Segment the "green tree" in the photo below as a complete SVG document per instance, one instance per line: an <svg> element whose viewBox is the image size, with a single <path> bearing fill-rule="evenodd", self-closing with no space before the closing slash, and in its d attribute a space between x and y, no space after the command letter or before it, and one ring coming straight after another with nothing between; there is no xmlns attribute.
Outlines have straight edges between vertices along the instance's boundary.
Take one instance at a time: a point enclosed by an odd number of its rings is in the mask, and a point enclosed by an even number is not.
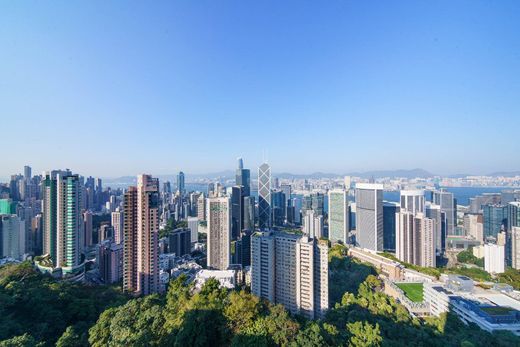
<svg viewBox="0 0 520 347"><path fill-rule="evenodd" d="M380 334L379 323L374 326L366 322L361 322L359 321L357 322L347 324L347 329L350 335L349 344L356 347L371 347L380 346L382 342L382 338Z"/></svg>
<svg viewBox="0 0 520 347"><path fill-rule="evenodd" d="M0 342L0 347L34 347L38 345L37 341L30 335L26 333L20 336L17 336L7 340L1 341Z"/></svg>
<svg viewBox="0 0 520 347"><path fill-rule="evenodd" d="M228 303L224 310L224 315L228 321L231 330L235 333L246 330L251 327L258 316L260 312L261 306L259 298L244 291L238 292L231 292L228 299Z"/></svg>

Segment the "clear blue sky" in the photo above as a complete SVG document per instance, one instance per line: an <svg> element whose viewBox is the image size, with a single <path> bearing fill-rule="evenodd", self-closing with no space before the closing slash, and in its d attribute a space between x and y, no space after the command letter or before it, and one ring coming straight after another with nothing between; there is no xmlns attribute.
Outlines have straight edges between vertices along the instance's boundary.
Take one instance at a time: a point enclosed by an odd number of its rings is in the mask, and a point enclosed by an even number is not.
<svg viewBox="0 0 520 347"><path fill-rule="evenodd" d="M520 1L186 1L90 1L4 1L0 3L0 145L2 149L0 178L21 170L29 162L36 171L67 167L84 175L115 176L148 172L162 175L180 170L199 173L236 168L236 157L242 156L248 168L260 164L265 149L274 172L346 172L354 170L425 168L435 173L479 173L520 169Z"/></svg>

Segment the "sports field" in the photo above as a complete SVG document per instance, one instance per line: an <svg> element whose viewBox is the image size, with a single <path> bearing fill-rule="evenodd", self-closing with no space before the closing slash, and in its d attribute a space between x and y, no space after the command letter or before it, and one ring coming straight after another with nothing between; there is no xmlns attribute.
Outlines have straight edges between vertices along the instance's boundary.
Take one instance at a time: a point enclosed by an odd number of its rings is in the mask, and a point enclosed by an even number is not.
<svg viewBox="0 0 520 347"><path fill-rule="evenodd" d="M411 301L416 302L422 302L423 300L423 284L421 283L396 283L396 284L405 294Z"/></svg>

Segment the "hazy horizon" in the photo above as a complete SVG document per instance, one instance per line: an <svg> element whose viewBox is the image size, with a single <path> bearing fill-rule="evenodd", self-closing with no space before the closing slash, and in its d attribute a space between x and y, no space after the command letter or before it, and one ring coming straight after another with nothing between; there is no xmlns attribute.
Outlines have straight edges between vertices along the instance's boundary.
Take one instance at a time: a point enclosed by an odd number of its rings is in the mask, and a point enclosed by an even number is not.
<svg viewBox="0 0 520 347"><path fill-rule="evenodd" d="M122 3L97 1L48 3L28 1L0 3L0 113L2 128L0 144L4 150L0 178L19 172L27 162L36 172L67 167L86 176L117 177L144 172L169 175L180 169L191 174L235 169L236 157L243 156L248 167L255 170L265 154L275 172L310 173L319 171L337 173L420 167L435 174L480 173L520 170L518 131L520 127L520 1L485 2L481 1L391 2L332 1L323 3L207 1L185 2Z"/></svg>

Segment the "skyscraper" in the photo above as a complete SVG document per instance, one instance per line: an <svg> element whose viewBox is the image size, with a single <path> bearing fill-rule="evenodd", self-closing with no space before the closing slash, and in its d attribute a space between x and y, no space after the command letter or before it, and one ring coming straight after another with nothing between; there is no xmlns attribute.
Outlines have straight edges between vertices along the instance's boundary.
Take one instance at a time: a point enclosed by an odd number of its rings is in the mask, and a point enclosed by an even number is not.
<svg viewBox="0 0 520 347"><path fill-rule="evenodd" d="M180 171L177 176L177 191L182 195L184 195L185 191L185 176L183 172L181 171Z"/></svg>
<svg viewBox="0 0 520 347"><path fill-rule="evenodd" d="M207 199L207 209L208 213L207 218L207 234L207 264L208 268L222 270L227 270L231 260L230 246L231 240L231 209L229 197L213 197Z"/></svg>
<svg viewBox="0 0 520 347"><path fill-rule="evenodd" d="M24 177L26 180L30 180L32 177L32 170L30 166L24 166Z"/></svg>
<svg viewBox="0 0 520 347"><path fill-rule="evenodd" d="M402 208L396 215L396 256L399 260L416 265L424 267L436 267L436 249L433 220L425 217L424 213L413 213Z"/></svg>
<svg viewBox="0 0 520 347"><path fill-rule="evenodd" d="M123 213L118 206L115 211L111 213L111 225L113 229L113 233L114 241L117 244L121 244L123 241L124 218L125 217Z"/></svg>
<svg viewBox="0 0 520 347"><path fill-rule="evenodd" d="M395 252L396 248L396 215L400 210L400 204L391 202L383 201L383 247L385 251Z"/></svg>
<svg viewBox="0 0 520 347"><path fill-rule="evenodd" d="M243 186L243 196L250 196L250 184L251 186L250 179L250 170L248 169L244 169L243 167L243 163L242 158L238 158L238 167L236 171L236 185L239 186Z"/></svg>
<svg viewBox="0 0 520 347"><path fill-rule="evenodd" d="M508 206L504 205L484 205L483 208L483 217L484 237L491 237L496 239L499 232L507 230L508 226Z"/></svg>
<svg viewBox="0 0 520 347"><path fill-rule="evenodd" d="M454 197L453 193L452 193L443 190L439 191L433 191L433 203L440 206L441 211L445 212L446 216L446 235L456 235L456 227L457 215L456 217L457 209L457 203Z"/></svg>
<svg viewBox="0 0 520 347"><path fill-rule="evenodd" d="M25 221L21 220L21 218L15 215L0 214L0 258L5 257L9 257L18 260L23 260L23 256L25 252Z"/></svg>
<svg viewBox="0 0 520 347"><path fill-rule="evenodd" d="M231 236L232 240L238 239L243 228L243 222L242 217L243 219L244 208L243 204L244 200L244 195L245 191L243 186L232 186L231 203Z"/></svg>
<svg viewBox="0 0 520 347"><path fill-rule="evenodd" d="M332 242L338 242L347 243L349 228L349 213L347 196L347 192L343 189L335 189L328 192L329 211L328 215L329 227L328 231L329 233L329 240Z"/></svg>
<svg viewBox="0 0 520 347"><path fill-rule="evenodd" d="M45 254L49 254L54 268L61 268L63 274L76 272L81 265L81 252L83 248L82 239L84 223L81 211L81 187L78 175L74 175L69 171L53 171L45 173L43 184L44 189L43 208L44 230L43 245Z"/></svg>
<svg viewBox="0 0 520 347"><path fill-rule="evenodd" d="M383 251L383 184L359 183L356 186L356 243L359 247L377 251Z"/></svg>
<svg viewBox="0 0 520 347"><path fill-rule="evenodd" d="M313 210L307 210L303 220L303 234L311 238L316 238L318 239L324 236L323 233L323 215L316 215Z"/></svg>
<svg viewBox="0 0 520 347"><path fill-rule="evenodd" d="M270 167L267 163L263 163L258 170L258 183L259 205L259 228L262 230L270 228L272 224L271 221L271 171Z"/></svg>
<svg viewBox="0 0 520 347"><path fill-rule="evenodd" d="M328 249L327 242L291 234L276 232L258 232L253 235L251 243L251 268L252 294L265 298L274 303L281 304L293 314L300 313L311 319L322 317L328 308Z"/></svg>
<svg viewBox="0 0 520 347"><path fill-rule="evenodd" d="M426 217L432 219L435 237L435 242L436 254L444 254L446 247L446 224L447 226L446 216L445 212L442 211L440 206L434 204L428 203L425 209L426 213Z"/></svg>
<svg viewBox="0 0 520 347"><path fill-rule="evenodd" d="M127 291L132 291L136 293L145 295L159 291L158 237L159 223L159 180L148 175L138 175L138 187L129 187L124 197L124 277L123 288Z"/></svg>
<svg viewBox="0 0 520 347"><path fill-rule="evenodd" d="M514 226L513 228L512 226L511 237L511 266L515 269L519 270L520 268L520 227L518 226Z"/></svg>
<svg viewBox="0 0 520 347"><path fill-rule="evenodd" d="M416 189L417 190L400 190L400 205L401 209L406 209L414 214L419 213L424 213L425 200L424 197L424 191Z"/></svg>

